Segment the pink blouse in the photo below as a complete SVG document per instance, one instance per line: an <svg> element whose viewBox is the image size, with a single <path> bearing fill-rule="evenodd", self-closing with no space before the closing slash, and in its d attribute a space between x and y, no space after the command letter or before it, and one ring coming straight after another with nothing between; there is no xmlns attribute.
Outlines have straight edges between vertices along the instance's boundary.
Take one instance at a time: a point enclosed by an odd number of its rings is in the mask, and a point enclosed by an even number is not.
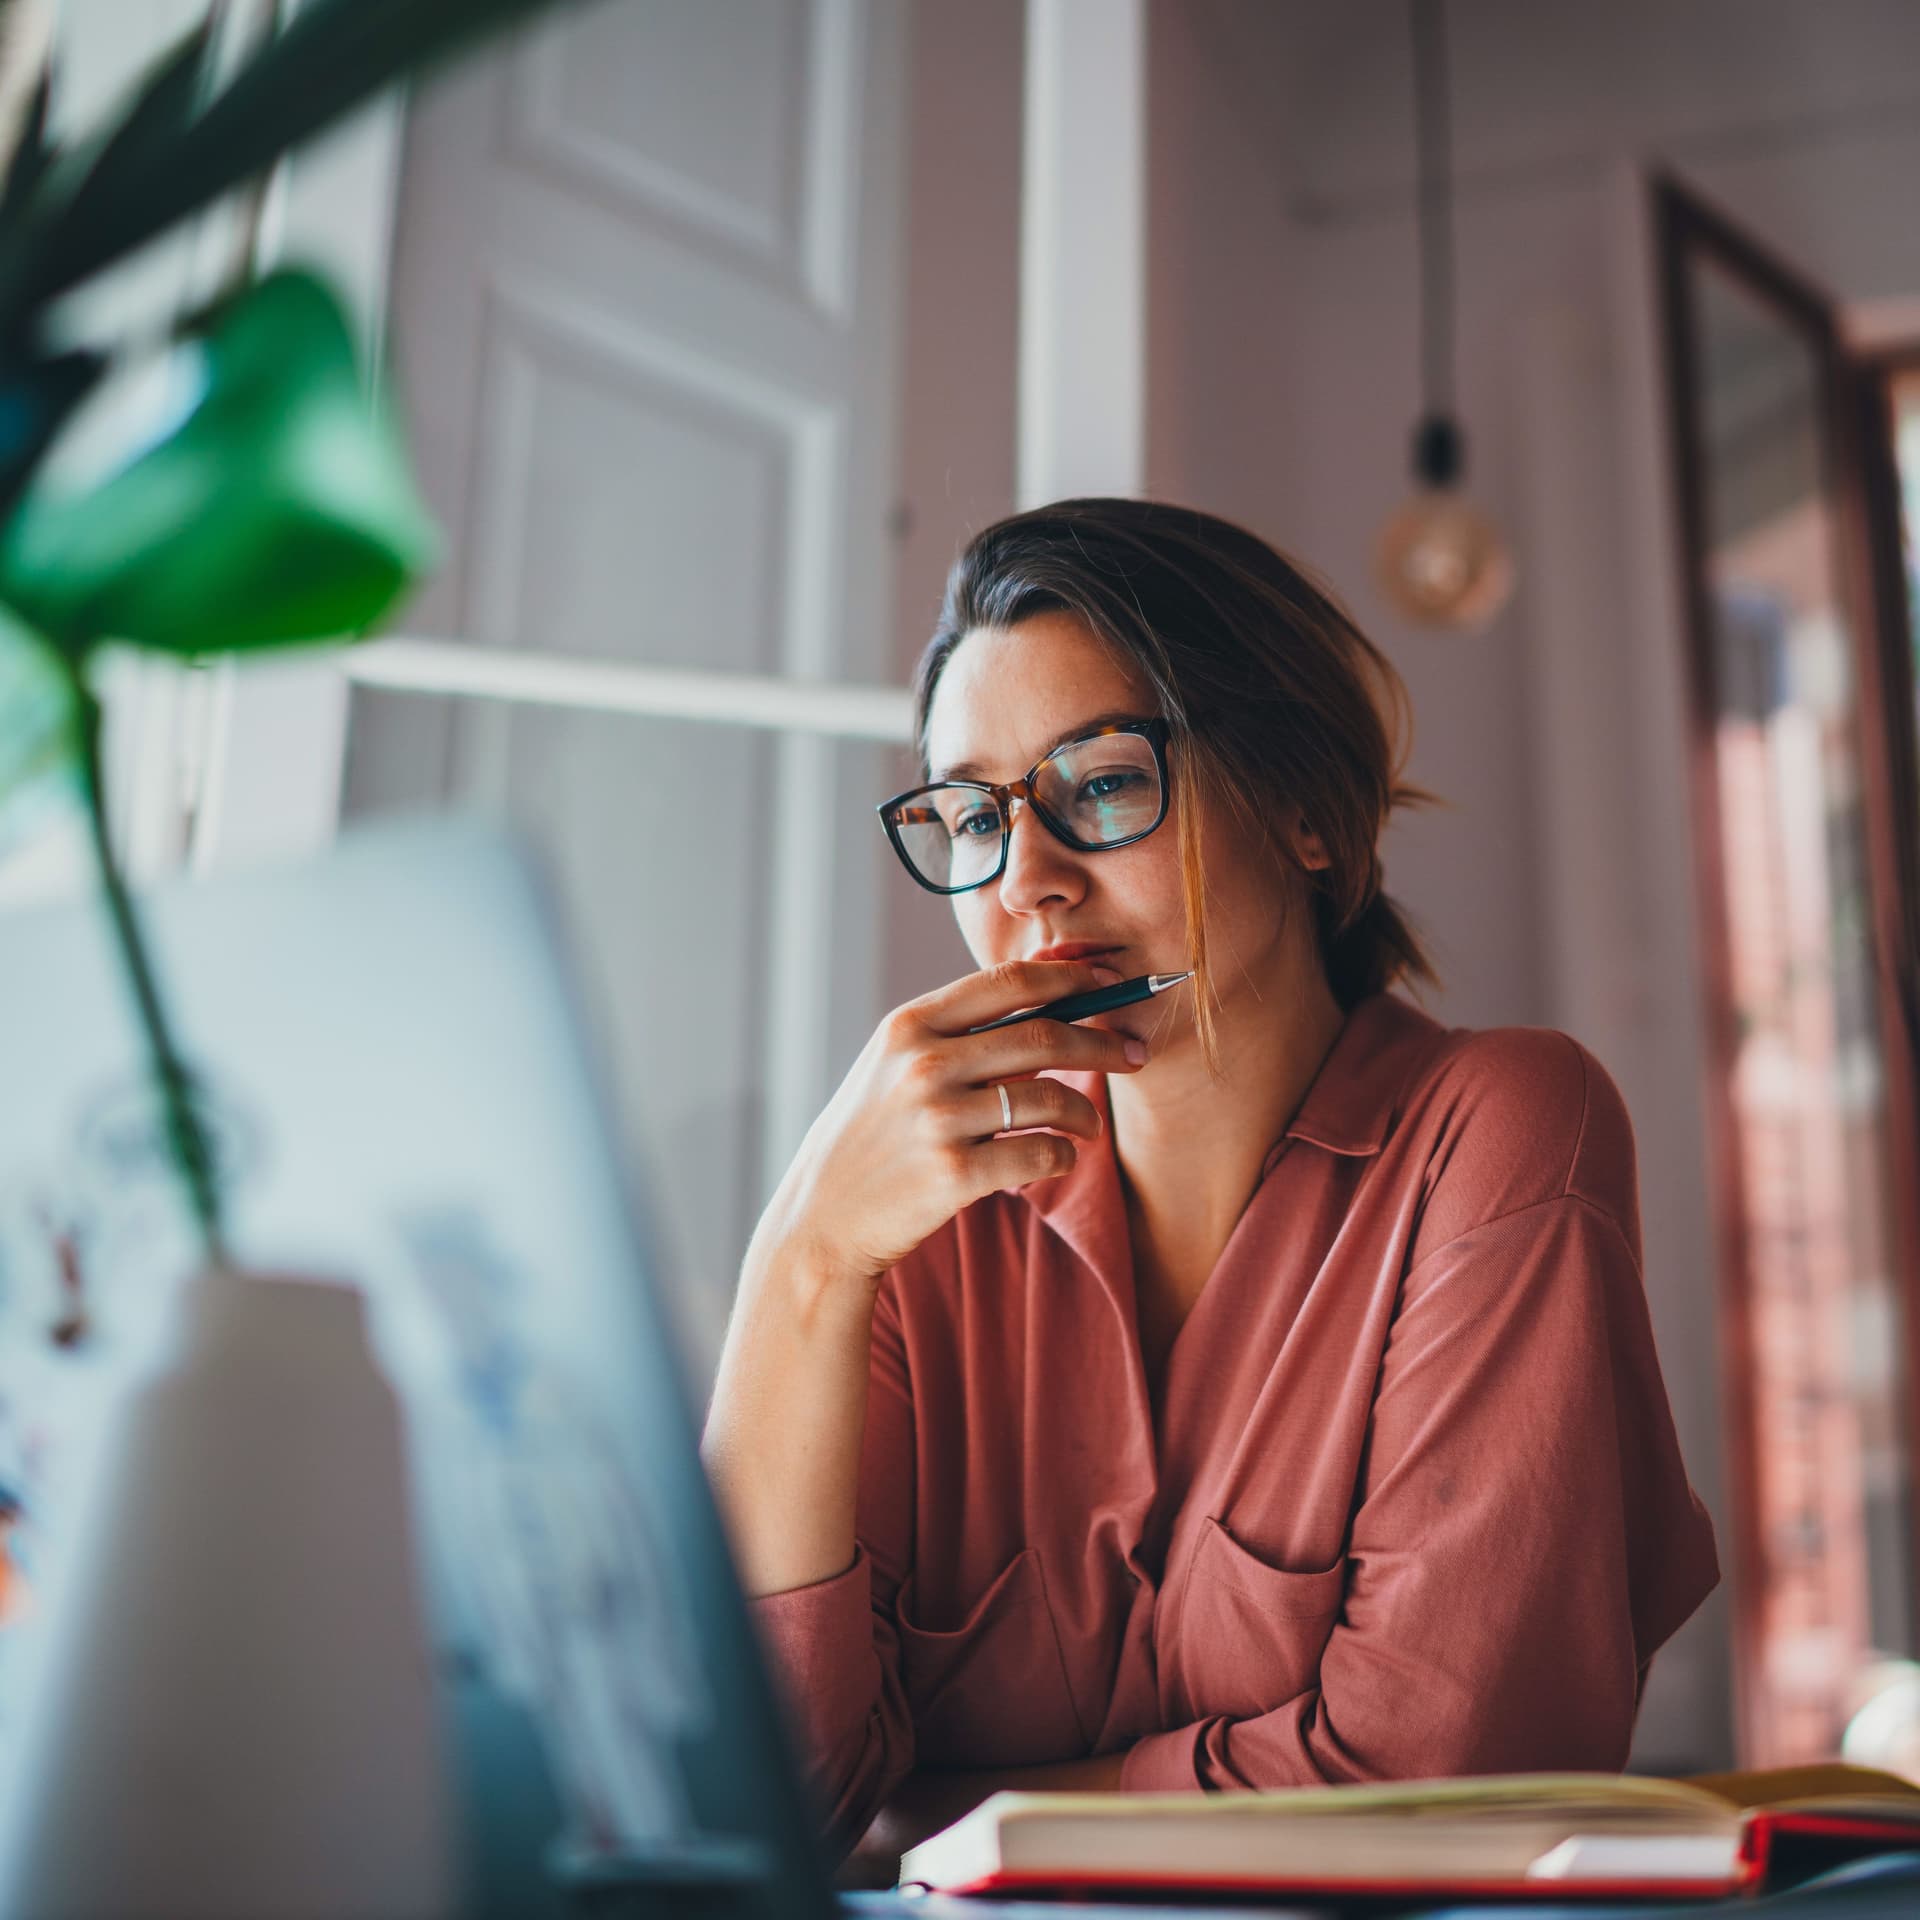
<svg viewBox="0 0 1920 1920"><path fill-rule="evenodd" d="M854 1562L837 1576L752 1603L836 1840L848 1847L910 1769L1015 1766L1121 1751L1127 1789L1242 1788L1521 1770L1622 1768L1651 1658L1718 1581L1712 1527L1679 1455L1643 1293L1633 1135L1620 1093L1596 1059L1550 1029L1446 1029L1394 994L1353 1008L1167 1356L1157 1421L1140 1359L1126 1212L1107 1130L1068 1175L973 1204L885 1277L877 1300ZM1104 1106L1103 1078L1067 1075Z"/></svg>

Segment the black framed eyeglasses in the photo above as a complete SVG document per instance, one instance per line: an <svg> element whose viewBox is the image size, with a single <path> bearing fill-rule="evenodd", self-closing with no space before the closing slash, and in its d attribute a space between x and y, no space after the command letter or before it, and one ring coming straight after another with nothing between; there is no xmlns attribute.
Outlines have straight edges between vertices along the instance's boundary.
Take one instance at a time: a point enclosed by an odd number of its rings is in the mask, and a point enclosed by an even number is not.
<svg viewBox="0 0 1920 1920"><path fill-rule="evenodd" d="M1169 723L1163 718L1109 724L1057 745L1020 779L1004 785L962 780L943 781L916 788L881 803L877 811L890 843L913 879L928 891L950 896L992 883L1005 871L1013 800L1021 799L1054 838L1079 852L1111 850L1143 839L1164 823L1168 802L1166 757Z"/></svg>

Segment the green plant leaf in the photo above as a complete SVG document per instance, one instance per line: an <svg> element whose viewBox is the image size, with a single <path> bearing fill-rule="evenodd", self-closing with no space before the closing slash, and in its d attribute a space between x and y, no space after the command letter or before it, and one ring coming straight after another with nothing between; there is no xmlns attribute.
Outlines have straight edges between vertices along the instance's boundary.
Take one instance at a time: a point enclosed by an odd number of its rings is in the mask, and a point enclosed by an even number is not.
<svg viewBox="0 0 1920 1920"><path fill-rule="evenodd" d="M73 697L67 673L45 645L0 608L0 853L27 835L52 803L79 799L79 778L73 738Z"/></svg>
<svg viewBox="0 0 1920 1920"><path fill-rule="evenodd" d="M307 0L288 26L263 46L175 138L144 142L141 165L100 170L77 219L69 207L77 176L61 161L15 233L0 233L0 336L22 315L89 277L220 195L260 172L288 151L404 76L431 64L462 45L556 5L557 0Z"/></svg>
<svg viewBox="0 0 1920 1920"><path fill-rule="evenodd" d="M431 563L436 541L389 414L365 389L346 317L324 281L289 269L241 291L191 324L203 357L204 387L175 429L96 483L63 490L43 479L29 492L0 537L0 600L75 658L106 637L189 657L356 636L383 616Z"/></svg>
<svg viewBox="0 0 1920 1920"><path fill-rule="evenodd" d="M4 188L0 188L0 223L14 220L43 176L54 151L47 132L51 93L51 71L43 68L30 97L16 144L7 166Z"/></svg>
<svg viewBox="0 0 1920 1920"><path fill-rule="evenodd" d="M208 91L211 72L212 29L210 20L202 23L154 61L135 86L118 119L92 140L63 153L54 165L74 172L74 183L59 182L62 220L87 224L167 158L194 120Z"/></svg>
<svg viewBox="0 0 1920 1920"><path fill-rule="evenodd" d="M70 413L80 404L100 376L103 364L98 355L77 351L11 365L0 359L0 521L7 514L26 487L44 451Z"/></svg>

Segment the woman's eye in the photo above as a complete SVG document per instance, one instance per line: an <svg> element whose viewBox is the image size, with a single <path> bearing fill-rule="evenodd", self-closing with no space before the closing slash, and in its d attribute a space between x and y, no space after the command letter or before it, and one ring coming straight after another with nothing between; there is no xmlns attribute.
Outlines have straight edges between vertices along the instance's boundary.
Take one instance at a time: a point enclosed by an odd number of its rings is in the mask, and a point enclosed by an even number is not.
<svg viewBox="0 0 1920 1920"><path fill-rule="evenodd" d="M957 817L951 829L952 837L980 837L987 832L998 833L998 817L996 812L988 807L972 810Z"/></svg>
<svg viewBox="0 0 1920 1920"><path fill-rule="evenodd" d="M1091 775L1080 784L1079 795L1082 800L1099 801L1109 799L1137 784L1142 776L1131 770L1121 770Z"/></svg>

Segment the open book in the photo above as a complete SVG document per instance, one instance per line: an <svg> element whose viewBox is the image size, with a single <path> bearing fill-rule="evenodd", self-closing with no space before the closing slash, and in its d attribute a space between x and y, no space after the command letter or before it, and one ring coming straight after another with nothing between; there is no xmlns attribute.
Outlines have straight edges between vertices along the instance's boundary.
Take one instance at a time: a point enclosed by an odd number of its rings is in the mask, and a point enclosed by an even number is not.
<svg viewBox="0 0 1920 1920"><path fill-rule="evenodd" d="M1355 1894L1500 1894L1697 1897L1789 1885L1859 1854L1920 1847L1920 1784L1867 1768L1826 1765L1680 1780L1574 1773L1497 1776L1247 1793L1145 1795L1001 1792L903 1857L901 1880L951 1892L1112 1890L1339 1891Z"/></svg>

